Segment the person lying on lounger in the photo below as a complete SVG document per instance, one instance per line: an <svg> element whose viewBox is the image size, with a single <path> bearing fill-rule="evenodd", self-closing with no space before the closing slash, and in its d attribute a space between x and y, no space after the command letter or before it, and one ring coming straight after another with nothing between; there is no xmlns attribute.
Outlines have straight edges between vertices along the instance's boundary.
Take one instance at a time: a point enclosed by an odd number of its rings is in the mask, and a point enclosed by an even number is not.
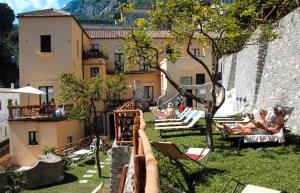
<svg viewBox="0 0 300 193"><path fill-rule="evenodd" d="M173 103L169 103L168 106L168 108L167 109L162 111L158 110L155 110L151 112L157 117L163 119L174 119L176 118L176 114L175 109L173 105Z"/></svg>
<svg viewBox="0 0 300 193"><path fill-rule="evenodd" d="M280 107L275 107L277 108L273 108L273 113L267 117L267 111L265 110L261 110L260 112L260 116L257 120L253 120L253 121L246 124L240 124L233 128L231 128L225 125L216 124L217 129L222 130L226 133L224 134L233 135L245 135L266 134L274 134L279 132L284 123L283 113Z"/></svg>

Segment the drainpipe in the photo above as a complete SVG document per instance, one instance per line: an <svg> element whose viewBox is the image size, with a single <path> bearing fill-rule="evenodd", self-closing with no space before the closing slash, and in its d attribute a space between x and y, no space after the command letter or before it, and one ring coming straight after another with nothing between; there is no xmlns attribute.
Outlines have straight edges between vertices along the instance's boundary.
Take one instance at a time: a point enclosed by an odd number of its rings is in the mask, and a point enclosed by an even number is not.
<svg viewBox="0 0 300 193"><path fill-rule="evenodd" d="M82 31L82 38L81 51L81 58L82 72L82 79L84 79L84 71L83 58L83 29Z"/></svg>

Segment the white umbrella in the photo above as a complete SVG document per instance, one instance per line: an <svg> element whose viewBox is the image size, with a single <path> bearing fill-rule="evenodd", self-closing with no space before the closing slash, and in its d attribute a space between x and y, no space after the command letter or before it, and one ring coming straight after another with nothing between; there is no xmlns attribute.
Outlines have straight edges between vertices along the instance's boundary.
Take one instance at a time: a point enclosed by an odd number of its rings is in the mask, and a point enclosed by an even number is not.
<svg viewBox="0 0 300 193"><path fill-rule="evenodd" d="M25 86L27 87L23 87L18 89L11 90L14 92L21 93L36 94L40 95L44 95L46 94L45 92L35 88L31 86Z"/></svg>
<svg viewBox="0 0 300 193"><path fill-rule="evenodd" d="M45 95L47 94L45 92L40 90L28 85L29 86L22 87L18 89L13 89L12 92L23 93L27 93L28 95L28 103L27 103L29 106L29 94Z"/></svg>

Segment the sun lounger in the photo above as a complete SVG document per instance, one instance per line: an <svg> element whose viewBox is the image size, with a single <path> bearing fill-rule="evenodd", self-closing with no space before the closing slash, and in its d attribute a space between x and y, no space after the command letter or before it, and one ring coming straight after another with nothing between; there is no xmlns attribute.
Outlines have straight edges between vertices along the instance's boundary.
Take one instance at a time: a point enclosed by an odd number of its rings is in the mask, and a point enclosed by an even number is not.
<svg viewBox="0 0 300 193"><path fill-rule="evenodd" d="M243 123L247 123L251 121L252 120L248 115L247 113L241 120L236 120L236 118L234 119L228 118L230 119L218 119L214 118L215 121L220 124L222 123L227 124ZM250 114L252 114L253 118L254 117L259 113L259 110L255 109L253 109Z"/></svg>
<svg viewBox="0 0 300 193"><path fill-rule="evenodd" d="M182 121L170 122L159 123L155 123L156 128L157 127L164 126L181 125L184 125L189 123L189 122L198 111L196 110L192 110L194 111L190 111L189 115Z"/></svg>
<svg viewBox="0 0 300 193"><path fill-rule="evenodd" d="M284 118L284 124L279 132L274 134L266 134L246 135L227 135L223 134L223 137L227 139L232 140L233 143L238 143L236 144L239 149L241 147L242 143L266 143L270 142L274 143L284 144L285 140L285 133L286 129L285 125L289 118L294 108L292 107L282 107L285 117Z"/></svg>
<svg viewBox="0 0 300 193"><path fill-rule="evenodd" d="M163 122L167 122L174 121L172 122L177 121L183 121L185 117L186 117L190 114L188 113L193 109L188 107L179 115L180 116L176 119L156 119L155 122L160 122L158 123Z"/></svg>
<svg viewBox="0 0 300 193"><path fill-rule="evenodd" d="M151 145L157 150L170 158L175 161L182 160L189 160L194 162L200 165L205 167L205 165L211 152L212 151L208 148L188 148L187 152L182 152L176 145L171 142L151 142Z"/></svg>
<svg viewBox="0 0 300 193"><path fill-rule="evenodd" d="M244 186L244 188L241 193L285 193L282 191L280 191L272 189L259 186L253 185L249 185L251 184L246 185L237 180L233 179L230 177L228 181L226 182L224 186L220 192L221 193L225 193L226 189L230 189L228 187L231 182L235 183L235 184L232 190L231 189L231 193L233 193L237 192L239 186Z"/></svg>
<svg viewBox="0 0 300 193"><path fill-rule="evenodd" d="M160 127L155 127L155 130L158 130L160 132L160 136L162 136L162 133L166 131L181 130L192 130L194 129L196 124L200 118L205 116L205 112L201 111L198 111L196 115L193 118L191 122L187 125L176 126Z"/></svg>

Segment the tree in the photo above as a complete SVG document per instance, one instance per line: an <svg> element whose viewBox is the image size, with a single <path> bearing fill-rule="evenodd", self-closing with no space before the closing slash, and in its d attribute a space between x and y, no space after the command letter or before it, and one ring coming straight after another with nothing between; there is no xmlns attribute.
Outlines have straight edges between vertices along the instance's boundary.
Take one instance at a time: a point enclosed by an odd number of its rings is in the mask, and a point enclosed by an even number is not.
<svg viewBox="0 0 300 193"><path fill-rule="evenodd" d="M249 41L250 36L255 32L256 27L260 24L260 29L257 35L251 40L251 44L263 41L269 41L277 37L277 34L272 31L276 25L268 20L261 17L261 12L257 9L258 4L251 0L236 1L232 4L225 4L217 0L209 1L187 0L157 0L155 4L156 9L149 11L149 19L137 19L134 24L128 35L124 40L124 51L127 64L138 65L142 62L148 64L150 68L156 69L162 72L173 87L183 96L191 98L197 102L205 105L206 109L206 114L205 119L206 123L207 143L213 149L212 127L213 117L216 112L224 102L225 90L221 83L218 82L218 74L219 70L217 61L224 55L233 53L238 51L245 47ZM179 84L173 80L170 74L161 67L159 59L161 56L165 56L165 51L154 46L153 39L147 32L150 30L168 30L168 37L165 38L164 45L159 47L168 48L170 54L166 57L174 64L180 56L180 49L184 46L189 56L204 68L212 85L211 92L212 101L203 99L194 94L187 92L181 88ZM193 55L190 48L194 39L198 41L202 47L211 47L214 57L212 67L205 61L200 58ZM132 10L133 4L124 4L119 8L121 12L127 12Z"/></svg>
<svg viewBox="0 0 300 193"><path fill-rule="evenodd" d="M13 22L15 18L15 15L13 11L8 5L9 4L4 3L0 3L0 31L1 35L8 35L8 32L12 29L13 25Z"/></svg>
<svg viewBox="0 0 300 193"><path fill-rule="evenodd" d="M9 39L9 33L12 28L15 16L13 11L8 5L4 3L0 3L0 86L10 87L10 83L15 83L18 78L18 68L16 63L12 61L13 54L13 50L12 43Z"/></svg>
<svg viewBox="0 0 300 193"><path fill-rule="evenodd" d="M103 76L97 76L89 80L84 80L78 77L73 74L67 73L63 73L59 76L61 92L57 98L57 101L62 104L63 103L71 103L72 106L68 115L69 118L75 120L83 121L85 128L91 128L90 132L95 134L96 138L95 160L97 167L98 172L98 176L101 177L101 171L99 155L99 138L100 132L97 128L97 118L103 115L108 109L110 102L114 99L114 95L123 92L126 88L125 78L124 74L109 75ZM97 109L97 106L101 106L101 103L103 107L101 110ZM86 131L86 135L88 134Z"/></svg>

